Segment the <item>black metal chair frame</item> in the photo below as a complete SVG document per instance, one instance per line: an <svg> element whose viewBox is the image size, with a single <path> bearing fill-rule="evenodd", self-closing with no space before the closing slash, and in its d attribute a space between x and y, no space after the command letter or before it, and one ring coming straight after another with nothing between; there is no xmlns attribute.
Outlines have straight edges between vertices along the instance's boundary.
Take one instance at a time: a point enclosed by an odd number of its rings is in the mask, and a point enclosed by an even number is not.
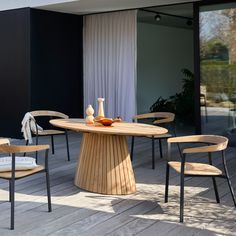
<svg viewBox="0 0 236 236"><path fill-rule="evenodd" d="M170 138L170 136L166 137L165 136L161 137L162 136L158 137L153 136L151 137L144 136L142 137L148 138L152 140L151 144L152 146L152 169L155 169L155 140L158 140L159 142L159 146L160 158L163 158L163 151L162 144L162 140L166 140L166 139ZM168 127L166 127L169 131L169 129L172 125L171 131L173 131L173 134L176 138L176 126L175 121L172 122L167 124ZM131 151L130 153L131 161L133 161L134 143L134 136L132 136L131 143ZM177 146L180 154L181 156L181 152L179 144L177 142ZM134 123L134 120L133 121ZM171 135L172 137L172 134Z"/></svg>
<svg viewBox="0 0 236 236"><path fill-rule="evenodd" d="M180 185L180 223L184 222L184 178L187 177L211 177L212 179L215 195L217 204L218 203L220 203L220 200L217 186L215 177L226 179L228 184L233 201L235 208L236 206L236 200L229 175L226 163L225 150L222 150L221 153L223 166L224 168L224 175L214 176L216 175L194 175L184 174L184 172L185 162L187 154L182 154L181 161ZM170 167L167 161L166 170L166 174L165 195L165 203L169 202L168 201L169 183L169 172ZM168 143L168 160L171 160L171 143ZM208 152L209 165L213 165L212 164L211 152Z"/></svg>
<svg viewBox="0 0 236 236"><path fill-rule="evenodd" d="M38 134L40 133L39 132L36 120L31 119L29 123L34 122L36 129L36 134L32 133L34 132L30 132L34 135L35 135L36 139L36 145L40 144L39 143L39 136L42 136ZM64 129L65 133L66 140L67 152L67 158L69 162L70 160L69 143L68 137L68 133L67 129ZM55 134L51 135L41 135L44 136L50 136L51 138L52 153L53 155L55 154L54 141L54 135L63 135L61 134ZM36 164L38 160L38 154L36 151ZM29 143L28 139L26 142L26 145L30 144ZM51 117L50 115L50 119L53 119L52 115Z"/></svg>
<svg viewBox="0 0 236 236"><path fill-rule="evenodd" d="M0 177L1 178L9 181L9 202L11 202L11 214L10 229L13 230L14 228L15 216L14 211L15 213L15 181L20 179L25 178L32 175L37 174L44 172L46 173L46 185L47 189L48 207L48 212L51 212L52 210L51 202L50 183L49 169L48 160L48 149L46 149L45 152L45 165L44 169L35 173L22 177L16 179L15 176L15 161L16 153L13 153L11 154L12 158L12 168L11 173L12 171L11 179Z"/></svg>

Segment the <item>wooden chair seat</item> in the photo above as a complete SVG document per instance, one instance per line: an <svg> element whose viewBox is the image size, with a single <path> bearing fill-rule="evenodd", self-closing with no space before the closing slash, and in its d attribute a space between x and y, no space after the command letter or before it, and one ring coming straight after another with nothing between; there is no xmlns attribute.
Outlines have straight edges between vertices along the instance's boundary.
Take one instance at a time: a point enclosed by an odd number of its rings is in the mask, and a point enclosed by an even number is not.
<svg viewBox="0 0 236 236"><path fill-rule="evenodd" d="M185 169L184 174L187 175L196 175L213 176L213 175L216 176L222 175L222 171L216 167L208 164L201 163L185 162ZM169 163L168 161L169 166L179 173L181 173L181 162L170 161Z"/></svg>
<svg viewBox="0 0 236 236"><path fill-rule="evenodd" d="M45 169L44 166L40 165L39 165L33 169L27 170L25 170L15 171L15 179L16 179L28 176L41 171ZM0 172L0 178L9 179L11 179L12 175L12 172L10 171L6 171L8 172Z"/></svg>
<svg viewBox="0 0 236 236"><path fill-rule="evenodd" d="M44 130L40 131L39 129L38 134L40 136L42 136L55 135L64 134L65 132L65 131L50 129L46 130Z"/></svg>

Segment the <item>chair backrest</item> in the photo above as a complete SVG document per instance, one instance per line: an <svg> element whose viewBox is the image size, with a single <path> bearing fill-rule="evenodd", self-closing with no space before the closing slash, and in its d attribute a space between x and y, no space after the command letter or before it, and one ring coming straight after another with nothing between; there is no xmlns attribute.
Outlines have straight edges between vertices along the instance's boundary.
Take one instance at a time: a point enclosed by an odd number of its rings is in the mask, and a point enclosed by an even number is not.
<svg viewBox="0 0 236 236"><path fill-rule="evenodd" d="M26 153L30 152L41 151L49 149L51 147L48 145L34 145L30 146L8 145L0 145L0 153Z"/></svg>
<svg viewBox="0 0 236 236"><path fill-rule="evenodd" d="M138 120L143 119L147 119L152 118L157 119L152 123L155 124L161 124L173 122L175 118L175 114L174 113L166 112L152 112L154 113L150 113L140 114L133 117L133 121L138 122Z"/></svg>
<svg viewBox="0 0 236 236"><path fill-rule="evenodd" d="M47 116L56 117L67 119L70 118L65 114L60 112L47 110L38 110L34 111L31 111L30 114L35 117L43 116Z"/></svg>
<svg viewBox="0 0 236 236"><path fill-rule="evenodd" d="M169 143L200 143L209 144L206 146L195 147L189 148L185 148L183 151L183 153L187 154L188 153L200 153L213 152L222 151L226 149L227 148L228 140L226 137L215 135L192 135L190 136L186 136L169 138L167 141Z"/></svg>

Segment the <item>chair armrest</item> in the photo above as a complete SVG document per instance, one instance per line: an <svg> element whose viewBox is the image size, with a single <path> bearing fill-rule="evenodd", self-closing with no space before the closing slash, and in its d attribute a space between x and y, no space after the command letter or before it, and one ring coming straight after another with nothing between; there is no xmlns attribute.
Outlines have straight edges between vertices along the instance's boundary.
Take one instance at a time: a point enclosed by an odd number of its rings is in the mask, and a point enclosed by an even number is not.
<svg viewBox="0 0 236 236"><path fill-rule="evenodd" d="M170 138L166 141L169 143L206 143L213 144L228 143L228 139L226 137L215 135L190 135L188 136L182 136Z"/></svg>
<svg viewBox="0 0 236 236"><path fill-rule="evenodd" d="M195 143L208 144L208 146L191 147L183 149L183 154L194 153L205 153L222 151L226 149L227 148L228 140L226 137L214 135L192 135L190 136L174 137L170 138L167 140L169 148L170 150L171 143Z"/></svg>
<svg viewBox="0 0 236 236"><path fill-rule="evenodd" d="M225 150L226 146L225 148L225 145L221 144L219 145L203 146L201 147L187 148L183 150L184 155L185 154L196 153L204 153L215 152Z"/></svg>
<svg viewBox="0 0 236 236"><path fill-rule="evenodd" d="M202 135L191 135L189 136L182 136L169 138L167 141L169 143L187 143L196 142L200 142L201 138L199 137Z"/></svg>
<svg viewBox="0 0 236 236"><path fill-rule="evenodd" d="M4 145L0 145L0 152L3 153L25 153L38 151L47 150L51 147L48 145L40 145L24 146L19 146L9 145L11 146Z"/></svg>

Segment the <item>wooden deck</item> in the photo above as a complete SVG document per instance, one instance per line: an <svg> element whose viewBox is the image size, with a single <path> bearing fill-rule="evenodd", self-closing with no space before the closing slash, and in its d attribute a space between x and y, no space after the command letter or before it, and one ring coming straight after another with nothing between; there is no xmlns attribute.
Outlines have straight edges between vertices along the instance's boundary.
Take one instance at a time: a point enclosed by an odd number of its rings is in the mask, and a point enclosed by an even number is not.
<svg viewBox="0 0 236 236"><path fill-rule="evenodd" d="M151 169L151 143L149 139L137 138L135 144L135 159L133 163L134 167L137 185L137 192L131 195L121 196L112 196L96 194L84 191L74 186L73 182L81 138L81 134L70 133L69 137L71 153L71 162L66 161L67 157L64 137L55 137L55 156L50 155L51 185L53 212L47 213L47 204L45 182L45 176L41 174L33 176L17 181L16 186L16 196L15 231L9 231L10 205L8 201L8 182L0 180L0 236L17 235L41 236L48 235L74 236L83 235L153 235L193 236L212 235L236 235L236 210L233 206L232 201L227 184L222 178L217 181L222 204L216 204L211 179L205 178L187 178L185 192L185 224L179 224L179 175L171 171L169 203L164 203L165 161L159 158L157 145L156 171ZM236 154L235 149L229 149L227 153L228 165L234 188L236 187ZM50 139L42 138L40 143L48 143ZM216 157L213 161L220 164L220 159ZM14 141L15 144L21 141Z"/></svg>

